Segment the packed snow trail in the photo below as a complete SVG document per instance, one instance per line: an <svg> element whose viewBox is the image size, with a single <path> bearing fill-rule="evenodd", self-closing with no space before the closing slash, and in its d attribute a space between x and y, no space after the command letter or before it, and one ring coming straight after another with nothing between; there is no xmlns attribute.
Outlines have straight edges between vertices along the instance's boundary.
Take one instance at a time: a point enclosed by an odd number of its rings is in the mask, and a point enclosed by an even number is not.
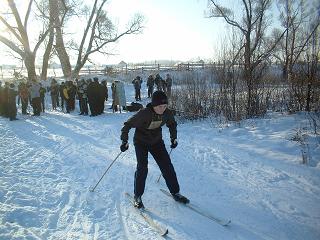
<svg viewBox="0 0 320 240"><path fill-rule="evenodd" d="M259 119L254 126L245 123L241 126L221 129L210 127L210 121L181 124L178 128L178 147L171 154L181 188L181 193L185 194L192 202L211 213L232 220L231 224L226 228L207 220L202 216L193 213L162 194L159 189L165 187L163 179L156 183L160 171L150 155L149 159L149 172L143 199L145 205L152 210L156 221L167 226L169 230L168 239L188 240L199 239L308 239L315 240L320 238L320 212L319 208L320 194L320 180L319 167L304 166L299 163L299 149L296 143L287 139L295 119L275 114L274 119ZM10 122L6 119L0 117L0 169L0 239L133 239L161 239L158 234L144 222L126 199L124 193L133 191L133 179L136 163L132 139L134 130L130 132L130 146L128 151L121 155L104 177L93 193L88 190L95 185L107 167L119 153L121 124L133 113L114 113L109 112L94 118L78 116L76 112L71 114L64 114L58 111L50 111L39 117L28 116L18 121ZM164 126L163 133L168 148L170 143L168 130ZM319 147L314 147L314 153L319 154Z"/></svg>

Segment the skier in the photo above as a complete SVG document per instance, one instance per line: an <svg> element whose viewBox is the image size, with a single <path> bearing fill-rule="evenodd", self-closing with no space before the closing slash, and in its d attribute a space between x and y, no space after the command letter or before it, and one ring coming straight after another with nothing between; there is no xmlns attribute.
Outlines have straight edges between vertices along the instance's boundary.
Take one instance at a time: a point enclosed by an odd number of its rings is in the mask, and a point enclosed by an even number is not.
<svg viewBox="0 0 320 240"><path fill-rule="evenodd" d="M148 171L148 152L150 152L158 165L165 180L168 188L174 199L185 204L189 202L189 199L179 193L180 189L176 174L169 155L166 149L162 136L162 126L166 124L169 129L171 141L171 148L176 148L178 144L177 141L177 124L171 110L167 109L168 99L164 92L160 91L153 92L151 103L147 104L146 108L142 109L125 122L123 127L121 130L121 137L122 143L120 147L122 152L126 151L129 147L128 140L128 135L131 128L136 128L133 140L135 148L137 163L134 182L134 206L138 208L144 208L141 197L143 195Z"/></svg>

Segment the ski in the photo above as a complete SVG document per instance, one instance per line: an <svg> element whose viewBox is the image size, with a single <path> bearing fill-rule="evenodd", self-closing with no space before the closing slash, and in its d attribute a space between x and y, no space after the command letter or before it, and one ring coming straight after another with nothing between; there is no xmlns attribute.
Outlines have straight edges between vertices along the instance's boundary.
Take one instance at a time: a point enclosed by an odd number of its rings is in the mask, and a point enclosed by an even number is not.
<svg viewBox="0 0 320 240"><path fill-rule="evenodd" d="M140 214L148 225L152 228L158 233L162 236L164 237L168 234L168 230L167 228L162 226L158 223L154 221L152 215L151 217L150 211L145 208L139 208L141 209L136 208L136 209ZM130 202L134 205L134 201L132 196L128 193L126 192L125 194L128 198Z"/></svg>
<svg viewBox="0 0 320 240"><path fill-rule="evenodd" d="M199 208L199 207L195 205L190 203L186 204L185 204L178 202L182 205L190 209L198 214L203 216L223 226L228 226L231 222L231 220L219 218L211 214L207 213L203 210ZM171 193L163 189L160 189L164 194L170 197L172 197Z"/></svg>

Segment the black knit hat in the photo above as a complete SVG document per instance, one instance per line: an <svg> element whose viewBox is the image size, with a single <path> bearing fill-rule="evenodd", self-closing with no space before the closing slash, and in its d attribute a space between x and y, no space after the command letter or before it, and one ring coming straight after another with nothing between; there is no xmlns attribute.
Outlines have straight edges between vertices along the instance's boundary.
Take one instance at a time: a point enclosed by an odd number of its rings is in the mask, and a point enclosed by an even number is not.
<svg viewBox="0 0 320 240"><path fill-rule="evenodd" d="M163 91L155 91L152 96L152 103L151 101L152 106L156 106L164 104L168 104L168 99L166 95Z"/></svg>

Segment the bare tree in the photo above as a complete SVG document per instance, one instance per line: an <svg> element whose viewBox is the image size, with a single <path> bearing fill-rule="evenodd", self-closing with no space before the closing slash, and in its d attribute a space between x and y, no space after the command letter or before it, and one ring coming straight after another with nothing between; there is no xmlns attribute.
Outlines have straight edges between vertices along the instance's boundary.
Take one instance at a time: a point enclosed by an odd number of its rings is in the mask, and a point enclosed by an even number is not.
<svg viewBox="0 0 320 240"><path fill-rule="evenodd" d="M63 33L63 23L66 15L68 11L68 8L64 0L49 0L50 21L51 20L52 21L55 32L55 48L56 52L61 64L63 73L66 78L70 78L71 77L71 73L72 71L70 62L69 55L66 50Z"/></svg>
<svg viewBox="0 0 320 240"><path fill-rule="evenodd" d="M274 56L279 60L283 67L283 77L289 85L290 100L289 111L298 111L303 110L310 111L312 102L316 100L315 95L317 87L316 80L318 65L319 38L317 30L319 27L320 22L316 12L311 7L311 11L307 11L308 4L301 0L279 0L280 17L281 23L286 30L285 36L274 53Z"/></svg>
<svg viewBox="0 0 320 240"><path fill-rule="evenodd" d="M83 34L80 44L78 48L78 55L75 67L72 73L72 77L77 77L81 69L88 60L90 55L94 53L110 54L105 48L108 44L113 43L117 41L121 38L126 35L137 34L141 33L143 27L142 25L144 20L143 16L138 14L134 16L134 17L125 30L119 33L117 31L116 27L108 17L106 11L102 10L107 0L103 0L99 5L97 0L95 0L94 4L91 11L88 22Z"/></svg>
<svg viewBox="0 0 320 240"><path fill-rule="evenodd" d="M247 89L248 93L247 100L247 112L248 116L252 116L256 114L256 108L258 96L258 81L259 79L261 66L270 56L279 41L283 36L285 32L282 33L278 38L273 41L267 41L266 31L268 26L268 19L267 12L271 5L271 0L242 0L240 1L244 11L241 19L235 19L234 14L232 10L219 4L216 0L210 0L208 6L210 11L208 17L215 18L219 17L224 19L226 23L239 30L242 37L242 43L239 52L243 58L244 68L243 73L243 77L247 84Z"/></svg>
<svg viewBox="0 0 320 240"><path fill-rule="evenodd" d="M108 0L95 0L91 9L86 6L88 17L82 36L81 40L79 41L72 39L72 46L70 46L76 53L76 61L74 69L71 68L70 59L70 53L68 54L66 50L69 47L64 43L65 36L62 32L68 30L64 28L64 16L71 11L75 11L74 7L70 5L70 3L64 0L49 0L50 4L50 16L53 20L54 24L56 42L54 46L60 60L64 75L67 78L74 78L78 77L80 71L87 61L90 61L90 55L94 53L110 54L106 48L108 44L116 42L125 35L136 34L141 33L143 26L142 26L144 19L142 15L136 15L123 32L118 33L116 27L108 17L106 12L103 8ZM79 15L73 12L74 16L79 17Z"/></svg>
<svg viewBox="0 0 320 240"><path fill-rule="evenodd" d="M274 56L279 60L283 66L282 70L284 79L289 80L293 73L293 67L295 63L300 55L305 49L305 44L302 43L306 40L303 29L304 29L307 18L306 12L304 11L305 5L303 0L278 0L278 7L280 10L280 21L282 25L286 30L285 36L280 42L275 52L274 51ZM277 30L274 34L276 36L280 34Z"/></svg>
<svg viewBox="0 0 320 240"><path fill-rule="evenodd" d="M42 67L40 76L40 80L44 80L47 79L47 74L49 65L49 61L52 56L53 43L54 39L54 34L53 21L49 13L48 0L42 0L38 2L36 0L35 3L40 15L36 14L36 17L40 19L44 28L49 29L49 33L47 42L46 40L44 41L45 51L43 55L42 63Z"/></svg>
<svg viewBox="0 0 320 240"><path fill-rule="evenodd" d="M35 63L35 59L37 51L47 35L49 30L44 31L40 33L37 41L33 49L31 47L31 43L28 35L27 28L31 10L32 8L33 0L30 0L28 6L23 23L20 14L17 8L14 0L7 0L10 11L4 15L0 15L0 21L8 30L0 33L0 41L8 47L14 52L18 54L24 62L28 73L29 80L35 81L37 77L36 78ZM7 15L7 18L3 17Z"/></svg>

